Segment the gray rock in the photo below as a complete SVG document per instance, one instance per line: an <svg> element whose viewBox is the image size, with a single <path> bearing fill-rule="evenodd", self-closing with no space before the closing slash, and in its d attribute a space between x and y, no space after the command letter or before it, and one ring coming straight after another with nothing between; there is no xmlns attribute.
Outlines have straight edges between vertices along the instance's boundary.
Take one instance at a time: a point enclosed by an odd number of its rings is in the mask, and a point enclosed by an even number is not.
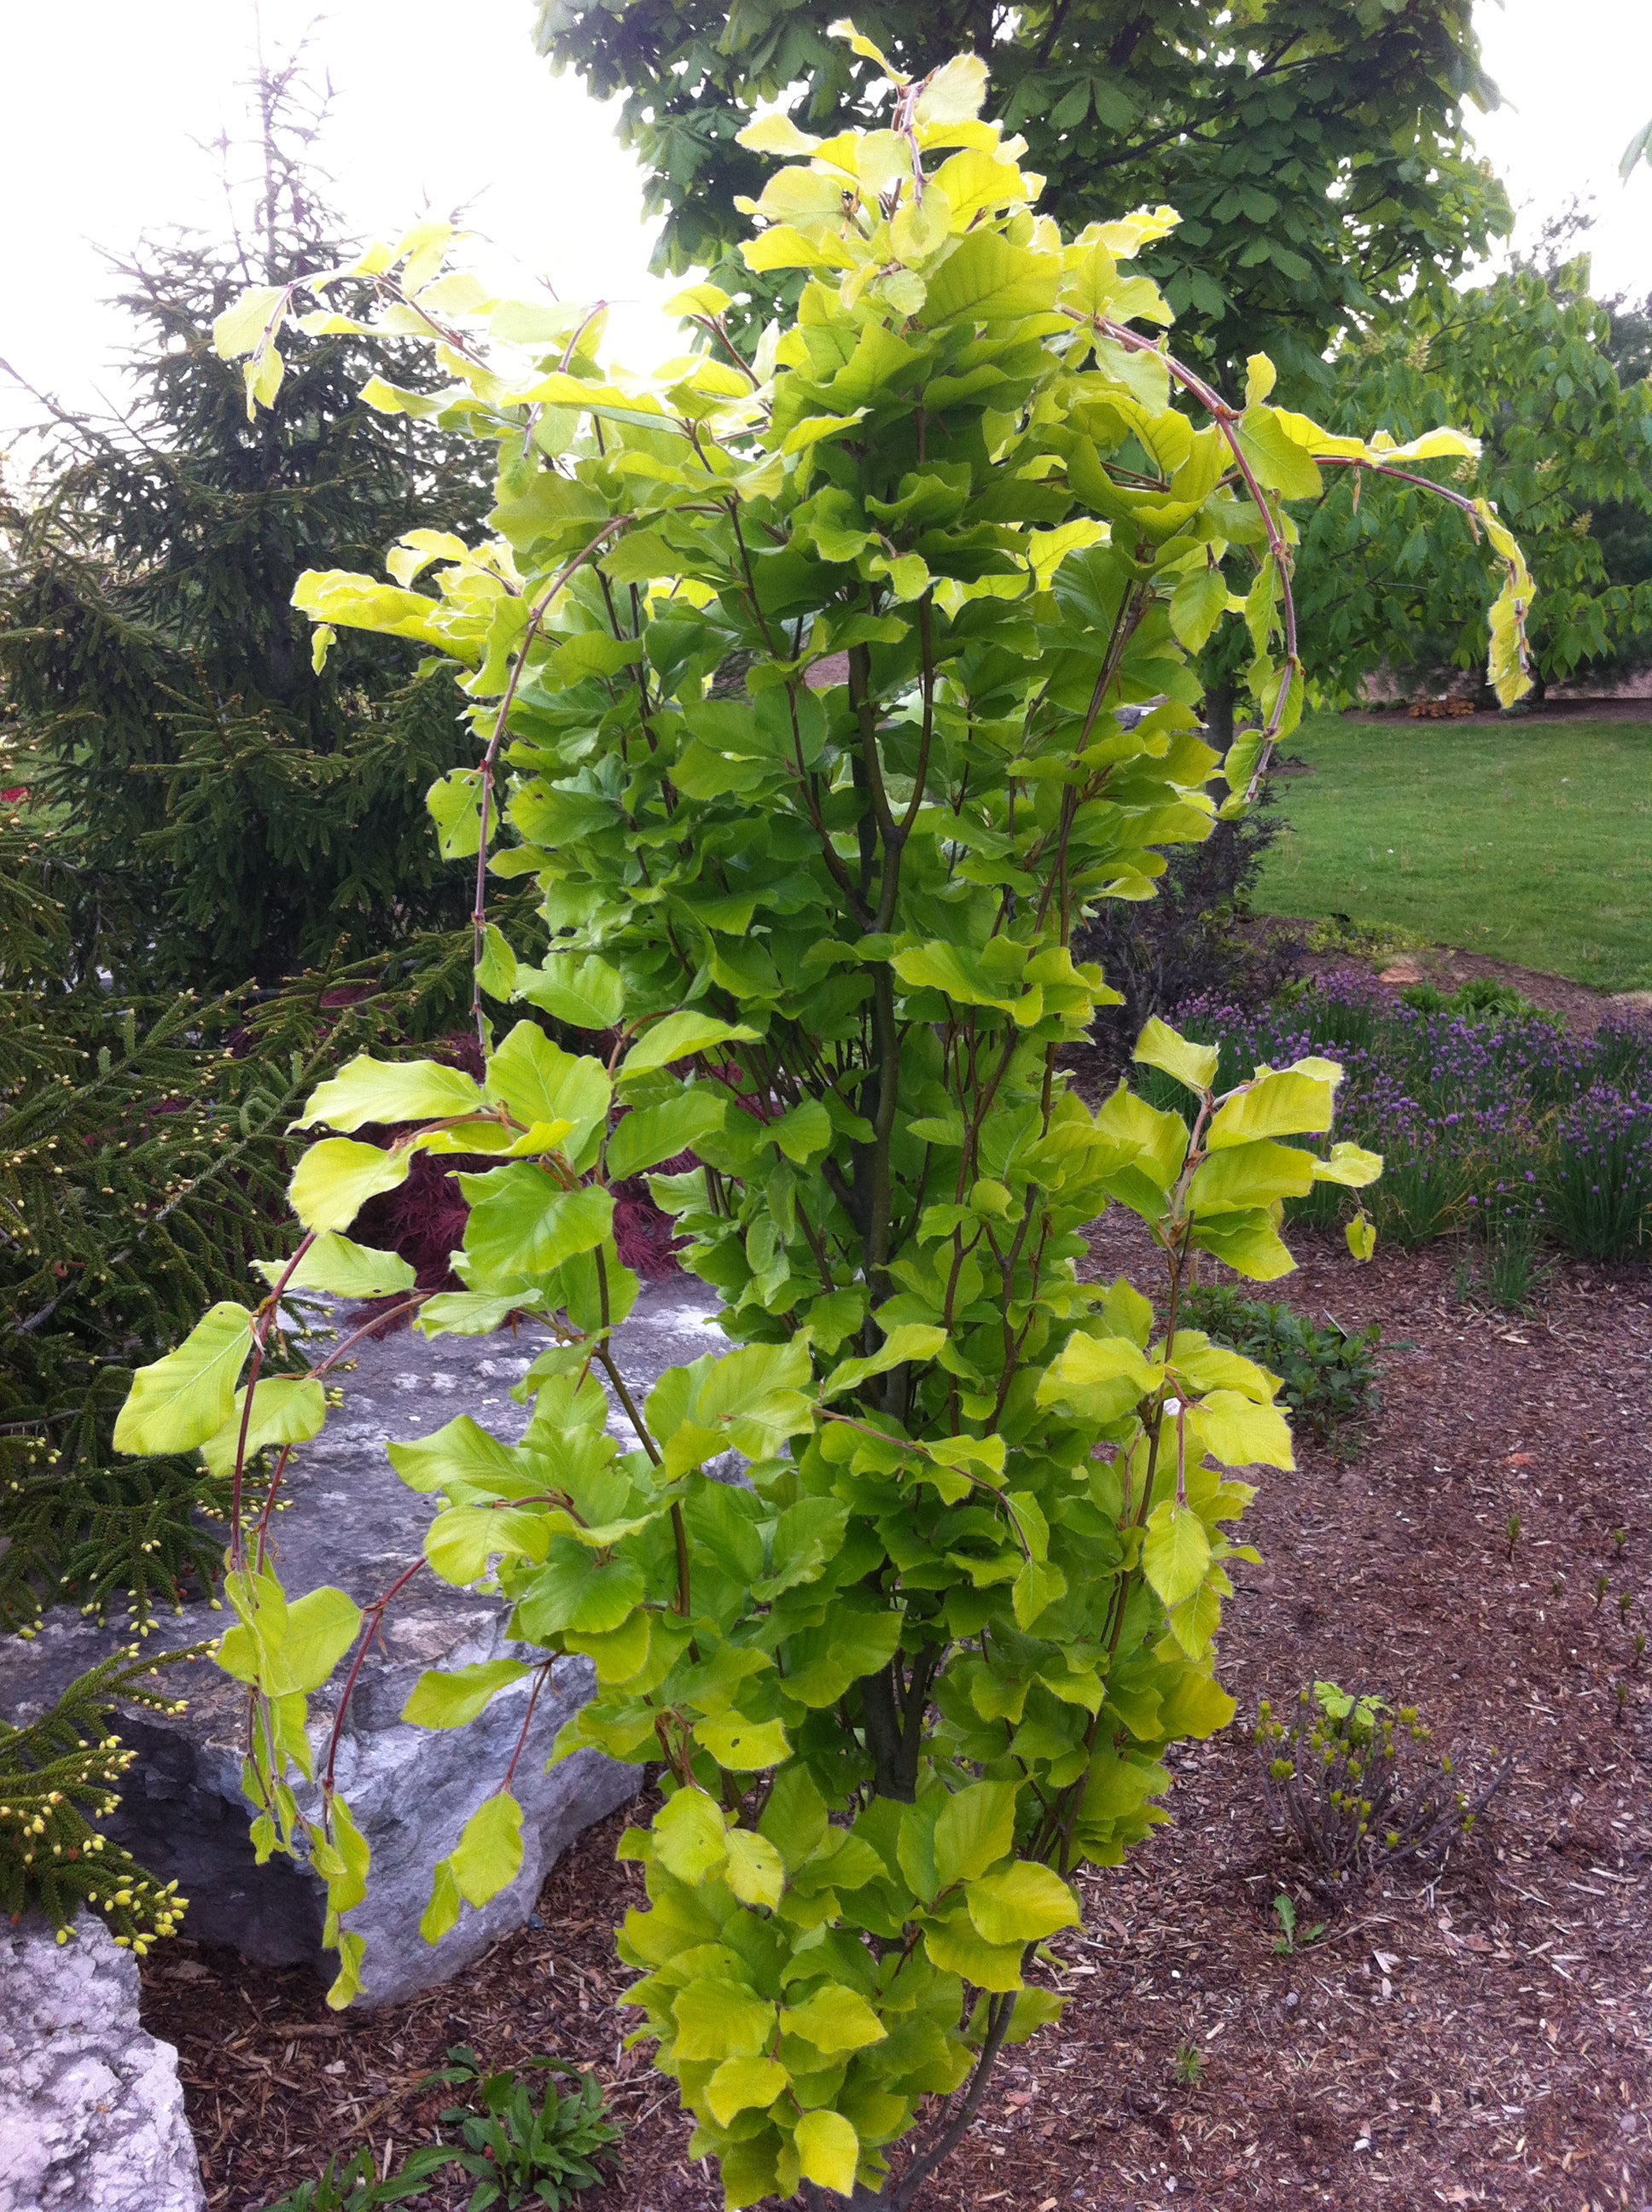
<svg viewBox="0 0 1652 2212"><path fill-rule="evenodd" d="M43 1918L31 1915L15 1927L0 1927L0 2212L203 2212L205 2203L196 2151L185 2119L174 2047L150 2038L139 2026L137 1966L94 1916L82 1916L70 1942L60 1946Z"/></svg>
<svg viewBox="0 0 1652 2212"><path fill-rule="evenodd" d="M367 1897L346 1923L367 1939L363 1982L369 2002L395 2002L449 1978L526 1918L547 1869L574 1837L635 1796L641 1771L585 1750L546 1775L544 1764L563 1721L590 1695L595 1677L586 1661L559 1661L538 1699L513 1784L524 1811L524 1867L516 1882L431 1950L416 1932L435 1861L451 1850L471 1811L501 1780L518 1742L528 1700L525 1682L495 1698L478 1721L458 1731L425 1731L398 1718L419 1673L506 1655L500 1601L449 1587L426 1572L416 1577L383 1617L382 1647L362 1669L341 1737L335 1778L373 1851ZM295 1455L276 1526L279 1567L289 1596L331 1583L366 1605L421 1554L424 1528L440 1502L407 1490L388 1463L385 1443L428 1435L462 1412L512 1441L529 1418L508 1395L548 1338L525 1328L519 1337L418 1339L404 1332L360 1346L324 1435ZM239 1686L205 1660L179 1667L170 1678L188 1709L179 1717L135 1711L122 1717L120 1733L141 1755L109 1831L161 1881L175 1878L190 1902L186 1932L265 1964L331 1966L321 1949L323 1888L307 1869L279 1856L256 1867L240 1783L246 1700ZM660 1374L725 1343L708 1322L712 1294L687 1278L647 1286L616 1340L616 1358L639 1405ZM33 1718L125 1635L61 1611L49 1613L36 1639L0 1642L0 1710L16 1721ZM222 1613L198 1603L156 1625L157 1647L214 1638L225 1626ZM311 1702L313 1742L325 1743L343 1678L343 1668ZM629 1446L635 1439L617 1413L610 1428Z"/></svg>

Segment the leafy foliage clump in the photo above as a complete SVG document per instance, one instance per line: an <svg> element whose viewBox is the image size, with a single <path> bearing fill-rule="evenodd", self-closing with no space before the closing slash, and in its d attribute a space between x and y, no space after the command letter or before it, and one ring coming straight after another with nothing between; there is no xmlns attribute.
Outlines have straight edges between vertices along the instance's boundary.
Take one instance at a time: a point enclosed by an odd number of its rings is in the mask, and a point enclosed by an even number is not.
<svg viewBox="0 0 1652 2212"><path fill-rule="evenodd" d="M1230 1288L1197 1285L1187 1292L1184 1308L1188 1323L1243 1353L1280 1378L1280 1396L1296 1420L1304 1422L1321 1443L1332 1441L1369 1411L1376 1371L1375 1352L1381 1331L1375 1322L1360 1331L1347 1331L1332 1319L1322 1328L1285 1303L1256 1300Z"/></svg>
<svg viewBox="0 0 1652 2212"><path fill-rule="evenodd" d="M1427 1753L1430 1734L1412 1706L1392 1707L1378 1696L1348 1692L1322 1680L1301 1691L1293 1723L1277 1719L1266 1699L1260 1705L1254 1733L1270 1812L1302 1850L1309 1887L1329 1902L1346 1896L1372 1875L1419 1863L1436 1866L1473 1832L1478 1819L1512 1770L1512 1756Z"/></svg>
<svg viewBox="0 0 1652 2212"><path fill-rule="evenodd" d="M1458 271L1513 222L1503 190L1477 157L1466 130L1466 107L1496 106L1467 0L1412 0L1402 9L1367 0L1250 0L1240 19L1220 0L1038 0L1015 9L945 0L878 0L859 13L865 52L833 35L837 0L745 0L731 13L720 0L630 0L622 10L592 0L540 0L537 42L558 70L574 70L598 100L623 94L621 137L638 153L648 210L665 213L656 264L673 272L703 267L730 292L796 302L797 278L751 268L742 252L741 197L762 191L762 162L742 132L760 107L780 102L800 127L821 135L887 126L889 82L877 53L916 80L970 42L1001 86L1005 125L1023 136L1049 214L1072 230L1115 209L1172 203L1187 220L1162 256L1159 277L1191 359L1231 376L1254 351L1267 350L1300 398L1323 390L1325 352L1339 331Z"/></svg>
<svg viewBox="0 0 1652 2212"><path fill-rule="evenodd" d="M377 2212L377 2208L424 2196L454 2159L451 2149L436 2145L416 2148L392 2173L381 2175L371 2148L365 2144L347 2160L331 2156L318 2178L301 2182L263 2209L263 2212Z"/></svg>
<svg viewBox="0 0 1652 2212"><path fill-rule="evenodd" d="M164 1667L206 1648L140 1657L136 1644L110 1656L69 1685L54 1705L33 1722L17 1727L0 1718L0 1912L14 1920L29 1908L40 1910L64 1942L82 1908L101 1913L118 1945L143 1955L155 1939L173 1934L187 1905L173 1881L161 1885L96 1826L118 1805L118 1784L136 1758L109 1729L110 1714L121 1701L167 1712L183 1709L151 1685Z"/></svg>
<svg viewBox="0 0 1652 2212"><path fill-rule="evenodd" d="M602 2088L594 2075L560 2060L539 2057L526 2064L569 2077L574 2085L564 2089L548 2080L538 2099L516 2069L485 2070L468 2046L453 2046L446 2053L450 2063L434 2078L444 2083L471 2087L471 2103L443 2110L442 2124L459 2130L464 2148L452 2154L463 2171L477 2179L466 2212L538 2204L562 2212L579 2194L608 2179L620 2130L608 2120Z"/></svg>
<svg viewBox="0 0 1652 2212"><path fill-rule="evenodd" d="M1466 487L1496 482L1501 513L1520 536L1542 594L1533 627L1534 670L1540 687L1644 657L1652 631L1652 570L1643 544L1652 508L1652 382L1620 380L1612 358L1610 316L1585 291L1586 263L1566 281L1516 270L1485 287L1428 295L1373 325L1339 361L1333 418L1347 428L1379 419L1404 438L1447 421L1468 424L1482 441L1479 458L1417 472ZM1428 490L1402 488L1391 502L1359 501L1339 487L1305 526L1301 569L1303 630L1313 638L1312 676L1327 698L1352 698L1365 677L1388 666L1408 681L1432 681L1442 669L1483 667L1485 599L1478 576L1439 557L1443 549Z"/></svg>

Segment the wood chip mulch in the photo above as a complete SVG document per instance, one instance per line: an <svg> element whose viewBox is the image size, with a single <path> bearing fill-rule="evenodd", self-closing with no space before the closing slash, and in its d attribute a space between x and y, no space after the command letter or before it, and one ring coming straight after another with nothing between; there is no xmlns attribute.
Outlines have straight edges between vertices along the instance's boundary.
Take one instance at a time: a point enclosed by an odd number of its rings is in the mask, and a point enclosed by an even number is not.
<svg viewBox="0 0 1652 2212"><path fill-rule="evenodd" d="M1247 1528L1266 1564L1238 1570L1220 1668L1246 1719L1264 1694L1281 1706L1317 1674L1418 1704L1440 1746L1472 1741L1515 1753L1516 1770L1465 1855L1438 1877L1379 1881L1296 1956L1275 1953L1272 1899L1293 1889L1304 1929L1317 1920L1289 1849L1272 1835L1243 1728L1179 1756L1173 1820L1122 1868L1085 1876L1086 1925L1055 1945L1072 2002L1062 2027L1006 2056L976 2126L925 2200L934 2212L1135 2212L1145 2205L1532 2208L1532 2212L1652 2212L1652 1666L1634 1660L1635 1633L1652 1636L1652 1292L1645 1273L1558 1264L1538 1315L1522 1321L1456 1304L1449 1247L1352 1265L1335 1245L1311 1243L1287 1293L1303 1310L1383 1326L1381 1401L1350 1456L1305 1445L1295 1475L1267 1475ZM643 2051L628 2052L610 1930L639 1892L638 1869L613 1862L617 1820L589 1832L551 1873L531 1925L458 1981L393 2009L331 2018L308 1974L261 1970L180 1939L146 1964L144 2024L177 2045L212 2212L252 2212L363 2142L388 2164L434 2134L448 2093L418 2087L449 2044L469 2042L492 2064L549 2052L596 2069L626 2136L619 2177L581 2202L601 2212L709 2212L721 2202L713 2175L685 2157L688 2130ZM1109 1273L1139 1258L1110 1219L1097 1237L1097 1266ZM420 2201L434 2212L465 2202L457 2183Z"/></svg>

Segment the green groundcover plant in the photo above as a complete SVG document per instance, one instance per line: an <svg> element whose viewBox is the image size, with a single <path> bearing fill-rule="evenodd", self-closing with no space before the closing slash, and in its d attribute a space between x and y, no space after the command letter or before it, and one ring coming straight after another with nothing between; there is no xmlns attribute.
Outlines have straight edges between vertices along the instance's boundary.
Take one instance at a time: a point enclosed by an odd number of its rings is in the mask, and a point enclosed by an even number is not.
<svg viewBox="0 0 1652 2212"><path fill-rule="evenodd" d="M465 1417L390 1454L406 1482L441 1499L423 1553L365 1613L338 1589L286 1595L260 1522L234 1525L221 1664L251 1692L246 1784L259 1853L303 1850L329 1883L338 2004L358 1988L368 1850L306 1727L307 1698L348 1660L347 1697L386 1602L417 1572L503 1593L521 1655L422 1679L406 1717L451 1728L568 1652L594 1662L597 1693L557 1741L661 1770L664 1807L622 1843L648 1891L619 1934L642 2022L735 2206L804 2191L906 2205L969 2124L996 2057L1061 2011L1032 1975L1040 1943L1079 1918L1076 1869L1114 1863L1160 1820L1166 1747L1229 1723L1212 1650L1248 1487L1224 1469L1292 1464L1274 1377L1177 1320L1197 1252L1263 1281L1288 1272L1280 1207L1317 1178L1357 1188L1380 1171L1373 1154L1279 1141L1330 1130L1339 1069L1318 1056L1214 1091L1217 1055L1151 1022L1136 1056L1181 1085L1181 1111L1119 1091L1092 1114L1056 1064L1113 994L1070 953L1072 925L1098 899L1151 896L1163 854L1242 809L1301 706L1287 501L1316 495L1323 465L1384 471L1471 442L1439 431L1411 452L1336 437L1271 405L1265 358L1236 409L1163 349L1168 309L1136 258L1175 220L1166 209L1061 235L982 104L985 68L971 57L894 89L890 127L817 143L771 118L750 142L793 161L764 190L747 260L805 274L796 319L742 358L707 287L681 302L704 343L645 382L599 366L600 314L489 298L431 224L358 264L384 300L375 327L429 343L449 383L435 396L372 384L374 404L428 410L499 447L499 495L487 544L415 532L389 555L391 577L308 574L295 597L317 622L410 635L464 665L482 759L430 794L444 848L475 865L476 1020L486 1073L361 1057L313 1094L290 1194L302 1234L257 1305L223 1301L134 1383L117 1442L276 1465L322 1426L323 1384L289 1364L281 1300L381 1287L382 1262L345 1233L421 1151L495 1157L469 1175L460 1291L409 1298L427 1335L538 1315L552 1339L523 1382L534 1417L515 1446ZM613 1345L638 1287L612 1246L610 1183L689 1153L696 1164L653 1180L737 1346L669 1372L639 1405ZM437 1867L423 1931L432 1942L516 1877L523 1856L512 1765ZM1230 752L1217 794L1187 661L1236 605L1249 628L1260 727ZM1080 1279L1085 1228L1114 1198L1149 1223L1163 1259L1161 1315L1136 1286ZM220 320L221 349L246 356L250 404L276 400L291 291L263 290ZM1521 691L1525 568L1490 505L1458 499L1504 565L1492 658L1506 694ZM551 950L529 964L487 917L489 878L537 880ZM604 1039L599 1054L562 1050L522 1004ZM1218 565L1230 545L1254 553L1254 586L1233 601ZM607 1437L604 1380L636 1431L629 1452ZM748 1463L738 1484L707 1473L731 1450Z"/></svg>

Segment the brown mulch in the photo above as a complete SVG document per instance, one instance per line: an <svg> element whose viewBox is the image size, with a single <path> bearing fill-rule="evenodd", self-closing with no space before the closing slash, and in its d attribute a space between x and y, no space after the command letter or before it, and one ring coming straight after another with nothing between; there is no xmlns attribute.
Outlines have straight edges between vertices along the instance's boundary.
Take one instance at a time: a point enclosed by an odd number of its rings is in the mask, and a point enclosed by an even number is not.
<svg viewBox="0 0 1652 2212"><path fill-rule="evenodd" d="M1469 1740L1514 1752L1517 1768L1465 1856L1438 1877L1378 1881L1309 1948L1278 1955L1268 1908L1281 1887L1297 1891L1303 1929L1317 1919L1290 1851L1270 1834L1243 1729L1177 1754L1173 1819L1121 1868L1085 1876L1086 1926L1056 1944L1072 2002L1061 2027L1007 2055L975 2130L926 2197L934 2212L1059 2212L1187 2203L1217 2207L1491 2205L1583 2212L1652 2206L1652 1668L1634 1661L1634 1633L1651 1633L1652 1470L1643 1424L1652 1375L1652 1289L1644 1273L1558 1264L1539 1316L1521 1321L1455 1304L1449 1249L1385 1253L1357 1269L1334 1243L1303 1241L1304 1265L1286 1289L1299 1309L1383 1326L1381 1401L1351 1457L1304 1444L1296 1474L1267 1474L1246 1528L1266 1564L1237 1569L1220 1668L1245 1717L1262 1694L1284 1702L1317 1672L1419 1704L1441 1746ZM613 1863L617 1820L588 1833L547 1880L537 1920L454 1984L388 2011L331 2018L307 1974L258 1970L179 1940L145 1966L145 2025L177 2045L213 2212L250 2212L363 2141L388 2160L432 2135L446 2093L416 2087L450 2043L470 2042L492 2063L548 2051L596 2068L626 2133L621 2177L581 2202L601 2212L711 2212L721 2196L708 2170L686 2160L687 2128L643 2051L627 2053L610 1930L640 1891L637 1869ZM1132 1224L1097 1232L1097 1267L1142 1273ZM465 2202L458 2185L420 2201L433 2209ZM1175 2061L1197 2051L1197 2081L1180 2081Z"/></svg>

